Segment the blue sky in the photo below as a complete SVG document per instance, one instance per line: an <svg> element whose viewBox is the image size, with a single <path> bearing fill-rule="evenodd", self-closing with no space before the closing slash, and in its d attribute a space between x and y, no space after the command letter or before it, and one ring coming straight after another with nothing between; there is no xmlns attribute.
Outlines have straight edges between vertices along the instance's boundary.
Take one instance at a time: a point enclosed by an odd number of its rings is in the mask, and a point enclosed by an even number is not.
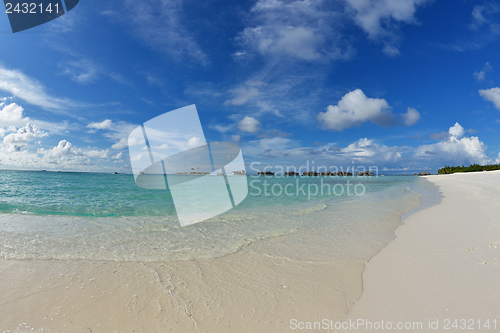
<svg viewBox="0 0 500 333"><path fill-rule="evenodd" d="M71 12L49 23L26 31L12 34L6 14L0 16L0 168L131 172L126 137L137 126L163 113L192 104L196 105L207 141L233 141L240 145L247 164L258 161L261 166L300 166L313 161L315 165L336 166L360 165L375 166L386 172L435 171L442 166L476 163L500 163L500 47L500 5L492 1L368 0L304 1L256 0L251 1L127 0L82 0Z"/></svg>

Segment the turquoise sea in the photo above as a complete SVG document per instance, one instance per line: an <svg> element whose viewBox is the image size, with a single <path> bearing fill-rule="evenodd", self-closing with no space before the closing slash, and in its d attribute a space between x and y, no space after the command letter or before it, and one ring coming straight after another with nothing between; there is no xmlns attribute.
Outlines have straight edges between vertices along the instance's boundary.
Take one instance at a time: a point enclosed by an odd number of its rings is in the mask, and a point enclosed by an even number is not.
<svg viewBox="0 0 500 333"><path fill-rule="evenodd" d="M289 235L303 235L305 239L316 233L335 242L337 250L332 249L319 251L318 256L348 256L354 253L351 244L378 244L389 239L400 221L399 217L419 204L420 193L430 185L419 177L388 176L382 177L314 177L246 176L250 193L242 203L230 211L206 221L182 228L178 223L172 198L168 190L146 190L136 186L133 175L84 173L11 171L0 171L0 259L78 259L132 261L150 261L181 260L222 256L235 251L246 244L260 240ZM288 185L286 195L283 189ZM181 175L177 177L193 177Z"/></svg>

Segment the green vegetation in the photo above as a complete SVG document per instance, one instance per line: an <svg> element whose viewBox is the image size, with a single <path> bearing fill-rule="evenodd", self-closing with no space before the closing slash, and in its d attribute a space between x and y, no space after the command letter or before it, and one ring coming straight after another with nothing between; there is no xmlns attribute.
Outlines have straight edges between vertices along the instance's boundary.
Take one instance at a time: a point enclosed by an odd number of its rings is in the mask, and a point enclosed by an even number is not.
<svg viewBox="0 0 500 333"><path fill-rule="evenodd" d="M438 170L438 174L451 174L459 172L478 172L486 170L487 171L500 170L500 164L490 165L482 165L474 164L466 168L463 164L460 168L460 166L454 167L445 166L445 167Z"/></svg>

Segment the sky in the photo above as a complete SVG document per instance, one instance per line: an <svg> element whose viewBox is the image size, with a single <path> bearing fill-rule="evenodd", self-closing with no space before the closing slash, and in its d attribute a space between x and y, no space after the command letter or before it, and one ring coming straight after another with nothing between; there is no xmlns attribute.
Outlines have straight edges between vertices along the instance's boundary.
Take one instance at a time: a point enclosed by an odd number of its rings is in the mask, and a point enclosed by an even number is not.
<svg viewBox="0 0 500 333"><path fill-rule="evenodd" d="M500 164L500 5L495 1L451 0L254 0L250 1L194 0L82 0L72 11L50 23L13 34L6 14L0 15L0 169L19 169L118 172L132 172L127 137L138 126L164 113L195 104L207 142L235 142L240 146L248 172L309 165L332 167L375 166L383 173L435 172L446 165Z"/></svg>

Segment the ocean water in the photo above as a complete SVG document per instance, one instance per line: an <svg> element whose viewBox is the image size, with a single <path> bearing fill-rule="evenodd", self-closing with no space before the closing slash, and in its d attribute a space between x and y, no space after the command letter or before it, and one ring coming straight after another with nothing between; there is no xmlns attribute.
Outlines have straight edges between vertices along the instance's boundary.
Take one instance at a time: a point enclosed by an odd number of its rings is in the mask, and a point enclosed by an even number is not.
<svg viewBox="0 0 500 333"><path fill-rule="evenodd" d="M134 261L162 261L220 257L236 251L247 244L276 238L294 240L309 251L289 251L283 255L311 260L323 260L361 256L391 239L402 214L418 206L421 189L430 186L419 177L388 176L384 177L282 177L246 176L249 187L248 197L235 208L212 219L183 228L179 226L172 198L168 190L148 190L137 187L132 175L12 171L0 171L0 259L72 259Z"/></svg>

